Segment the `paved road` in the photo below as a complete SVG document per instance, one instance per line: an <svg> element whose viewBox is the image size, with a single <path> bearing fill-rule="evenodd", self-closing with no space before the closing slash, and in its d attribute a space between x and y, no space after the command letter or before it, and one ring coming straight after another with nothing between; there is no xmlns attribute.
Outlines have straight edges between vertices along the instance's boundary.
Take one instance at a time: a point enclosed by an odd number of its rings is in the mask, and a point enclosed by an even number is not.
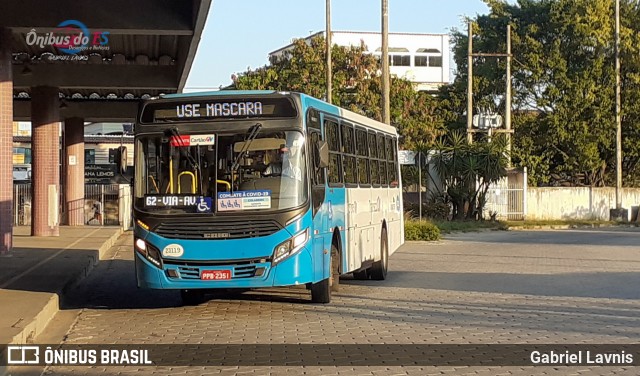
<svg viewBox="0 0 640 376"><path fill-rule="evenodd" d="M111 260L102 262L77 290L67 304L67 310L78 316L63 340L67 344L96 343L138 344L143 343L219 343L242 344L286 343L407 344L522 343L640 343L640 235L638 229L488 232L457 235L436 243L408 243L392 256L389 278L385 282L344 280L341 290L330 305L311 305L307 290L295 288L247 292L238 296L216 297L200 306L182 307L177 293L137 290L134 283L131 238L126 235L111 251ZM638 374L640 370L632 367L558 367L390 367L377 365L370 367L343 366L339 367L157 367L48 367L44 374L63 375L130 373L143 374L238 374L312 375L497 374Z"/></svg>

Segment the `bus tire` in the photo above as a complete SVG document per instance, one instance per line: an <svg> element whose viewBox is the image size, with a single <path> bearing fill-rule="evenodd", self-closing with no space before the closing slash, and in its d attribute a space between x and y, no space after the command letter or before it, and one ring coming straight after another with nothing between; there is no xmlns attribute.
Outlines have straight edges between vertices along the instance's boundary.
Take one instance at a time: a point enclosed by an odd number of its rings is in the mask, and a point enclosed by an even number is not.
<svg viewBox="0 0 640 376"><path fill-rule="evenodd" d="M353 276L355 280L368 280L369 278L369 269L367 268L368 269L364 269L356 271L353 272Z"/></svg>
<svg viewBox="0 0 640 376"><path fill-rule="evenodd" d="M338 292L340 285L340 253L337 246L332 242L331 251L331 274L330 287L333 292Z"/></svg>
<svg viewBox="0 0 640 376"><path fill-rule="evenodd" d="M190 306L194 305L198 305L204 301L204 292L196 289L192 290L182 290L180 291L183 304L184 305Z"/></svg>
<svg viewBox="0 0 640 376"><path fill-rule="evenodd" d="M369 272L371 279L376 280L385 280L387 275L388 269L388 240L386 228L383 227L381 235L381 257L380 261L374 262Z"/></svg>
<svg viewBox="0 0 640 376"><path fill-rule="evenodd" d="M329 264L330 275L329 277L316 283L312 283L311 288L311 299L313 303L324 303L322 304L330 303L331 297L332 286L332 282L331 282L334 277L333 258L335 257L330 257L330 266ZM332 256L333 256L334 247L337 253L337 247L335 247L335 242L332 245Z"/></svg>
<svg viewBox="0 0 640 376"><path fill-rule="evenodd" d="M313 303L324 303L322 304L330 303L331 297L331 289L330 282L331 276L317 283L313 283L311 287L311 299Z"/></svg>

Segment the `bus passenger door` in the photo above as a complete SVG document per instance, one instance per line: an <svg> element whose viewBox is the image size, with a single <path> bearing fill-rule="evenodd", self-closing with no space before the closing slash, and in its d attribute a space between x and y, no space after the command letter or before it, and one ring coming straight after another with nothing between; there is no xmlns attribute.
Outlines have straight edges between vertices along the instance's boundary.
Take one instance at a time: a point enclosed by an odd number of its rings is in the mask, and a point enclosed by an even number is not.
<svg viewBox="0 0 640 376"><path fill-rule="evenodd" d="M313 247L314 271L315 279L320 281L329 271L330 253L325 254L324 249L330 251L331 243L331 239L328 234L328 213L331 209L325 204L326 192L326 183L325 168L320 168L318 165L319 158L318 153L318 144L321 139L321 135L320 130L308 128L307 135L307 148L309 156L311 189L311 207L313 218L313 227L312 231Z"/></svg>

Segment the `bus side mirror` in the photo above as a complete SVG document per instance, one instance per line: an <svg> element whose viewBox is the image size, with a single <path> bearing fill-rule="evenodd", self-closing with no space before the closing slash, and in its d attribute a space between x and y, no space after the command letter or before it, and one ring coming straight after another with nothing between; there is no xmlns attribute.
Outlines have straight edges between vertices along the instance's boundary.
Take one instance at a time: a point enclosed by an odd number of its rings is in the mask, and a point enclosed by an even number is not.
<svg viewBox="0 0 640 376"><path fill-rule="evenodd" d="M317 159L315 163L318 168L325 168L329 166L329 158L328 145L326 141L320 140L319 140L316 145L317 151L316 155Z"/></svg>

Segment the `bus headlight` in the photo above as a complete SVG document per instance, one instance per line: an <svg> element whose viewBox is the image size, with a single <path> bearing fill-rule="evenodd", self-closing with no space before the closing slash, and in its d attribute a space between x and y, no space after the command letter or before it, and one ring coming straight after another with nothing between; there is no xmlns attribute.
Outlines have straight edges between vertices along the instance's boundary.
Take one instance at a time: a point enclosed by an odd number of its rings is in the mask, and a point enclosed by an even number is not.
<svg viewBox="0 0 640 376"><path fill-rule="evenodd" d="M274 250L273 259L272 263L275 264L296 253L306 244L309 238L309 232L308 228L303 230L284 242L280 243Z"/></svg>
<svg viewBox="0 0 640 376"><path fill-rule="evenodd" d="M158 268L162 268L162 261L160 255L160 253L158 249L148 244L142 239L138 238L135 242L135 247L136 251L142 255L150 262Z"/></svg>

